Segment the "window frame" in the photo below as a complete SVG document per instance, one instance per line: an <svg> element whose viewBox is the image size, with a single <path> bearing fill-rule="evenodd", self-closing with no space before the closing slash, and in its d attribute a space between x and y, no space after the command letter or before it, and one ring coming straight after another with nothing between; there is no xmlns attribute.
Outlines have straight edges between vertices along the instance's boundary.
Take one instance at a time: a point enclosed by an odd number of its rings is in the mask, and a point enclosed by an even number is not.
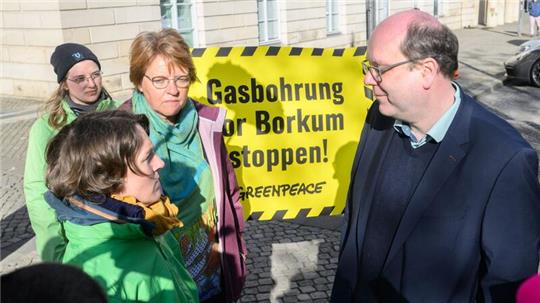
<svg viewBox="0 0 540 303"><path fill-rule="evenodd" d="M190 47L194 47L198 45L198 38L197 33L194 26L196 16L194 6L195 8L195 1L191 0L166 0L170 14L170 27L175 29L183 36ZM179 7L183 7L189 9L189 13L191 18L191 23L189 27L181 27L178 23L178 19ZM160 15L163 16L163 10L165 5L163 0L160 0ZM161 24L162 28L167 28L164 24L164 19L161 19ZM191 34L191 39L185 39L186 33Z"/></svg>
<svg viewBox="0 0 540 303"><path fill-rule="evenodd" d="M280 43L280 39L279 6L279 1L275 0L257 0L257 12L258 16L257 25L258 33L259 45L268 45L278 43ZM275 19L269 20L268 16L269 6L269 1L275 1ZM269 22L274 21L276 22L276 27L275 31L276 33L276 37L269 37ZM261 21L261 12L259 8L259 2L264 8L262 19L264 19ZM260 26L261 22L263 25L264 33L264 38L261 34Z"/></svg>
<svg viewBox="0 0 540 303"><path fill-rule="evenodd" d="M444 0L434 0L433 5L433 15L436 17L444 17Z"/></svg>
<svg viewBox="0 0 540 303"><path fill-rule="evenodd" d="M327 34L330 35L337 34L341 33L341 29L339 24L340 18L339 9L338 4L339 6L338 0L326 0L326 18L327 20L326 24ZM334 21L335 20L337 20L335 29L333 26L334 22ZM333 6L335 3L335 11L333 11Z"/></svg>

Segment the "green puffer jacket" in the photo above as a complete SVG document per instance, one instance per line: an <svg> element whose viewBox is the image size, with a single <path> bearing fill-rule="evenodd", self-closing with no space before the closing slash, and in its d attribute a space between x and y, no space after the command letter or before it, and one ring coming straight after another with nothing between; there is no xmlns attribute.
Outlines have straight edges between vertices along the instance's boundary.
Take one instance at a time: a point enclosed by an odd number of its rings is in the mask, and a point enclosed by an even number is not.
<svg viewBox="0 0 540 303"><path fill-rule="evenodd" d="M23 185L25 198L29 216L32 227L36 236L36 248L43 261L52 261L61 262L66 243L60 223L56 219L55 212L51 209L45 201L43 195L47 190L45 183L45 173L46 169L45 154L46 147L50 138L56 134L58 130L51 127L48 123L49 114L44 114L36 120L32 126L29 134ZM111 99L105 99L101 101L96 110L101 111L118 108L119 103ZM67 124L71 123L76 117L75 113L70 109L66 101L63 101L63 107L67 115Z"/></svg>
<svg viewBox="0 0 540 303"><path fill-rule="evenodd" d="M171 250L172 245L178 245L175 239L170 232L158 237L150 238L143 233L139 225L132 224L101 223L88 226L78 225L68 222L64 222L65 235L69 239L63 259L63 263L69 263L79 266L102 286L106 293L110 302L199 302L197 287L183 264L183 260L179 254L179 249Z"/></svg>
<svg viewBox="0 0 540 303"><path fill-rule="evenodd" d="M45 195L45 200L56 212L59 221L63 222L64 232L68 241L62 261L79 267L97 281L105 291L110 302L167 302L198 303L198 291L195 283L186 269L176 240L169 230L160 235L155 235L155 222L146 220L144 210L136 205L132 205L116 199L98 195L94 196L96 203L75 195L63 201L48 191Z"/></svg>

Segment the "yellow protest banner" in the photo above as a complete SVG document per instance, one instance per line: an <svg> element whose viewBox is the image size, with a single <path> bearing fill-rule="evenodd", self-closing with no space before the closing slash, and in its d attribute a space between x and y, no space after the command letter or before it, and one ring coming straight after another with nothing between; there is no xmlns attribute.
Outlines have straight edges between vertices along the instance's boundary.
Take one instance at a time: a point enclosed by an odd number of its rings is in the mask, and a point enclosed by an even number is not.
<svg viewBox="0 0 540 303"><path fill-rule="evenodd" d="M350 171L363 123L371 101L365 96L361 63L364 58L364 48L328 49L262 46L258 47L232 47L193 49L192 53L199 80L190 89L190 97L200 102L226 108L228 112L224 127L224 133L229 154L241 188L241 196L245 217L261 220L302 216L337 215L343 210L350 179Z"/></svg>

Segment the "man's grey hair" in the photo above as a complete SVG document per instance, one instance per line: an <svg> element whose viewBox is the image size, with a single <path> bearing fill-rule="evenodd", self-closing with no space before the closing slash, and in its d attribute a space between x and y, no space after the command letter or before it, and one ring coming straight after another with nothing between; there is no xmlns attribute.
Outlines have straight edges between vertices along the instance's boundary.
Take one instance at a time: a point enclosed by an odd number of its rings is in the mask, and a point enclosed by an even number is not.
<svg viewBox="0 0 540 303"><path fill-rule="evenodd" d="M400 47L401 52L410 60L419 60L427 58L432 58L437 61L441 73L449 79L454 79L454 75L458 67L458 53L459 45L458 40L454 33L446 26L442 24L435 25L427 22L416 22L414 21L409 24L406 36Z"/></svg>

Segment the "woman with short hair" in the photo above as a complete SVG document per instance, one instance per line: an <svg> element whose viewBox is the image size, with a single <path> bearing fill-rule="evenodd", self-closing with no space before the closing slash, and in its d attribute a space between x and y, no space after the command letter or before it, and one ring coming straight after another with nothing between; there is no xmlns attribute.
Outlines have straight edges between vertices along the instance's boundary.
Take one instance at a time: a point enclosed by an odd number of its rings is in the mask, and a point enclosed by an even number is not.
<svg viewBox="0 0 540 303"><path fill-rule="evenodd" d="M131 99L121 106L136 113L148 115L150 122L150 137L156 148L156 153L164 160L165 165L160 174L160 178L164 192L180 210L178 217L185 225L181 228L173 229L188 269L198 286L200 300L204 302L231 302L238 299L244 283L246 274L245 255L246 249L242 234L244 227L242 208L239 199L239 191L235 175L225 147L222 131L226 110L199 104L188 97L189 86L196 80L196 73L188 45L175 29L164 29L158 32L144 32L138 35L131 45L130 56L130 79L135 88Z"/></svg>
<svg viewBox="0 0 540 303"><path fill-rule="evenodd" d="M107 111L84 114L63 128L51 141L47 149L46 159L47 163L46 182L51 191L45 194L46 201L56 213L58 220L63 224L67 245L61 262L76 265L96 280L105 291L110 302L171 302L199 303L196 285L187 271L176 248L177 243L170 230L183 224L177 219L178 209L162 192L158 172L163 166L163 161L154 153L152 144L148 136L148 119L142 115L135 115L125 111Z"/></svg>
<svg viewBox="0 0 540 303"><path fill-rule="evenodd" d="M119 104L111 98L103 86L101 65L96 55L89 49L83 45L75 43L66 43L57 46L51 56L50 61L57 76L58 87L46 103L46 111L33 124L29 133L23 184L26 203L31 224L36 236L36 249L43 261L61 261L66 243L61 226L57 221L54 211L50 208L44 200L43 195L47 190L45 183L45 149L48 141L63 126L72 122L79 114L116 108Z"/></svg>

